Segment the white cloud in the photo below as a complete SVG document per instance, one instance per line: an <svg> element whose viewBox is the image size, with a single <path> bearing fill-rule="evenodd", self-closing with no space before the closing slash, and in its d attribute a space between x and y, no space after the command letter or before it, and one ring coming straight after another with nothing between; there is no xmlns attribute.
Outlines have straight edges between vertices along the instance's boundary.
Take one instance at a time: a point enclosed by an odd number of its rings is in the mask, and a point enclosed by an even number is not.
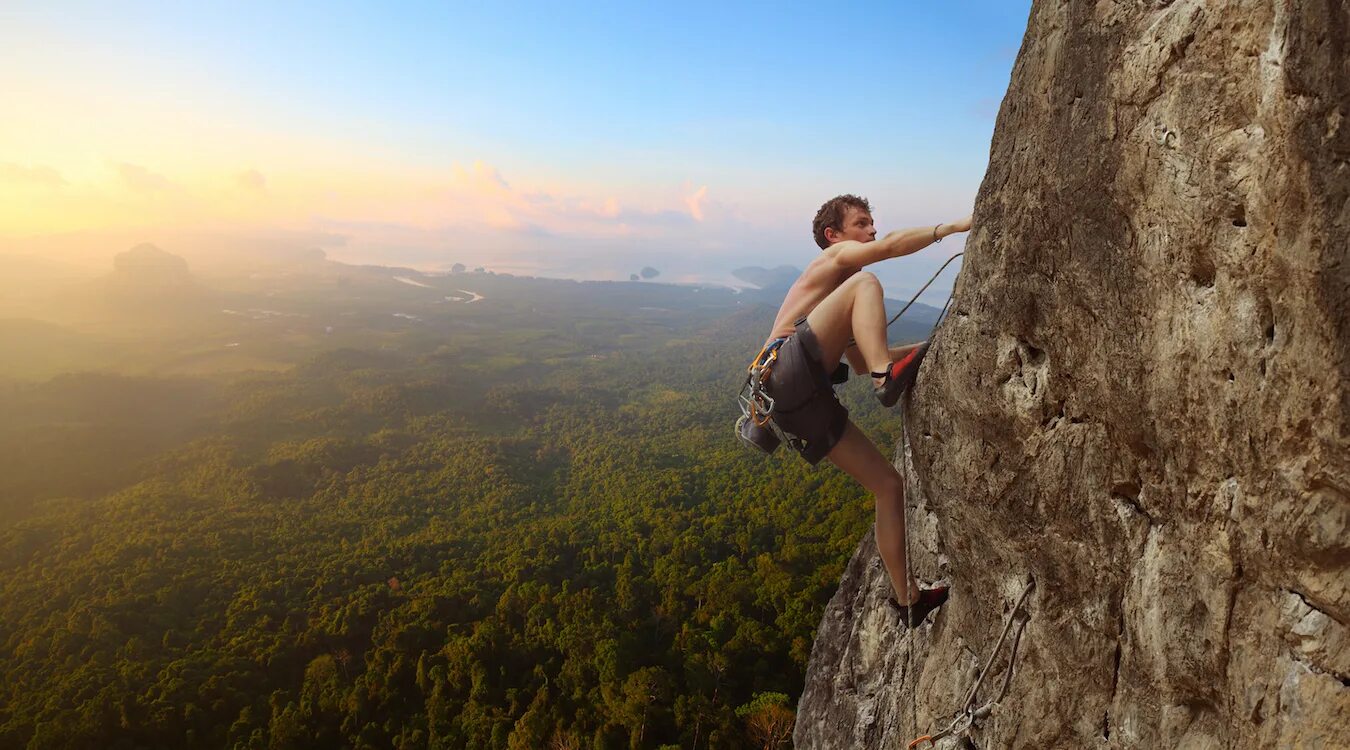
<svg viewBox="0 0 1350 750"><path fill-rule="evenodd" d="M482 193L497 195L512 195L511 187L495 167L481 161L475 161L468 169L460 165L454 165L452 172L456 183Z"/></svg>
<svg viewBox="0 0 1350 750"><path fill-rule="evenodd" d="M686 207L690 215L695 221L704 222L703 202L707 199L707 186L704 185L691 195L687 196L683 199Z"/></svg>
<svg viewBox="0 0 1350 750"><path fill-rule="evenodd" d="M71 229L128 231L128 241L157 241L171 233L229 235L271 248L273 233L314 235L313 244L340 260L438 269L457 262L552 276L624 279L648 264L659 269L665 279L750 264L798 262L784 255L801 240L777 221L748 221L744 207L710 199L711 185L685 182L662 185L560 184L507 175L491 164L476 160L438 170L309 169L289 172L268 168L227 168L211 173L182 174L127 162L109 162L114 184L78 183L62 193L79 192L64 204L47 199L42 221L53 231L63 223Z"/></svg>

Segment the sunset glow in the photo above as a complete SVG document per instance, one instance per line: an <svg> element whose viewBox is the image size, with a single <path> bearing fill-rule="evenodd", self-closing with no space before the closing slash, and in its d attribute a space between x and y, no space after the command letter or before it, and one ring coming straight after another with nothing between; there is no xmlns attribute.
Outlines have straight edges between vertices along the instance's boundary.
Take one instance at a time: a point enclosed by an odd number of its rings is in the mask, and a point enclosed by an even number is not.
<svg viewBox="0 0 1350 750"><path fill-rule="evenodd" d="M607 258L637 256L678 268L684 262L728 268L749 263L800 262L810 257L809 220L820 200L847 190L872 197L881 229L941 220L968 210L981 177L996 106L1006 81L1027 9L990 2L980 25L966 26L938 11L859 6L866 31L832 45L828 64L801 53L817 45L819 17L694 7L678 18L630 9L571 18L563 35L540 9L495 12L426 6L395 16L348 8L191 10L153 2L116 15L95 5L0 11L12 63L0 70L0 87L11 104L0 124L0 253L55 252L52 239L180 232L320 233L342 239L325 248L332 257L427 266L462 259L535 264L557 275L606 275ZM897 46L891 29L922 29Z"/></svg>

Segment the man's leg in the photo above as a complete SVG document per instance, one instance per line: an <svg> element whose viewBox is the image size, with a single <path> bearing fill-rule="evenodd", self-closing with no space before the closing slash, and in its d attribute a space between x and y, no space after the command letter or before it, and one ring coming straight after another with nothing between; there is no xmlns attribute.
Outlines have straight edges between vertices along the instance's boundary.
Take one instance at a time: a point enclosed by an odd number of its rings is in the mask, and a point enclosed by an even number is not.
<svg viewBox="0 0 1350 750"><path fill-rule="evenodd" d="M905 538L904 486L900 474L850 419L843 436L826 457L833 463L858 481L874 495L876 511L876 539L879 551L890 578L897 601L901 604L909 604L918 598L919 587L907 566Z"/></svg>
<svg viewBox="0 0 1350 750"><path fill-rule="evenodd" d="M872 273L861 271L849 278L820 302L806 318L822 349L823 363L828 371L841 359L850 339L854 338L870 371L886 370L891 361L887 346L885 309L881 284Z"/></svg>

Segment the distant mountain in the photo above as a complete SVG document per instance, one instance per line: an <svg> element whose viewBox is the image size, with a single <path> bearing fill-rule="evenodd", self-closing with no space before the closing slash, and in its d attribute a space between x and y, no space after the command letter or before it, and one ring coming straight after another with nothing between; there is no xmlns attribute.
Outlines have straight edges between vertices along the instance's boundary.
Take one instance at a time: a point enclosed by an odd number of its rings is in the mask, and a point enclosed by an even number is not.
<svg viewBox="0 0 1350 750"><path fill-rule="evenodd" d="M152 244L143 243L116 255L113 260L114 271L110 279L114 284L131 285L141 287L168 288L181 287L195 283L183 258L167 252Z"/></svg>
<svg viewBox="0 0 1350 750"><path fill-rule="evenodd" d="M640 274L643 279L651 279L660 275L660 271L652 267L648 266L641 269Z"/></svg>
<svg viewBox="0 0 1350 750"><path fill-rule="evenodd" d="M219 303L218 293L200 284L190 271L186 260L149 243L144 243L116 255L113 260L113 272L94 281L84 290L76 290L66 307L74 316L73 322L96 321L105 326L134 325L150 325L171 326L185 317L197 318L212 313Z"/></svg>
<svg viewBox="0 0 1350 750"><path fill-rule="evenodd" d="M926 325L930 327L937 322L941 309L916 301L905 313L901 321ZM885 304L888 319L902 310L909 299L899 300L887 298Z"/></svg>
<svg viewBox="0 0 1350 750"><path fill-rule="evenodd" d="M755 266L749 266L736 269L732 271L732 275L736 278L763 289L785 289L791 285L801 273L801 269L788 265L782 265L771 269Z"/></svg>

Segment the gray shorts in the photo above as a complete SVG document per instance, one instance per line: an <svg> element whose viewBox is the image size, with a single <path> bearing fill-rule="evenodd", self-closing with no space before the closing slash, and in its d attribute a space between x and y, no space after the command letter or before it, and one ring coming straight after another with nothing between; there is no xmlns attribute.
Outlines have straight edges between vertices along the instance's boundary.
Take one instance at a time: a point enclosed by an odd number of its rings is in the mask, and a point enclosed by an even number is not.
<svg viewBox="0 0 1350 750"><path fill-rule="evenodd" d="M822 350L815 335L804 318L796 323L795 330L780 347L765 387L766 392L774 400L773 421L790 438L789 442L809 464L815 465L830 452L843 436L848 422L848 412L835 395L829 372L824 365Z"/></svg>

